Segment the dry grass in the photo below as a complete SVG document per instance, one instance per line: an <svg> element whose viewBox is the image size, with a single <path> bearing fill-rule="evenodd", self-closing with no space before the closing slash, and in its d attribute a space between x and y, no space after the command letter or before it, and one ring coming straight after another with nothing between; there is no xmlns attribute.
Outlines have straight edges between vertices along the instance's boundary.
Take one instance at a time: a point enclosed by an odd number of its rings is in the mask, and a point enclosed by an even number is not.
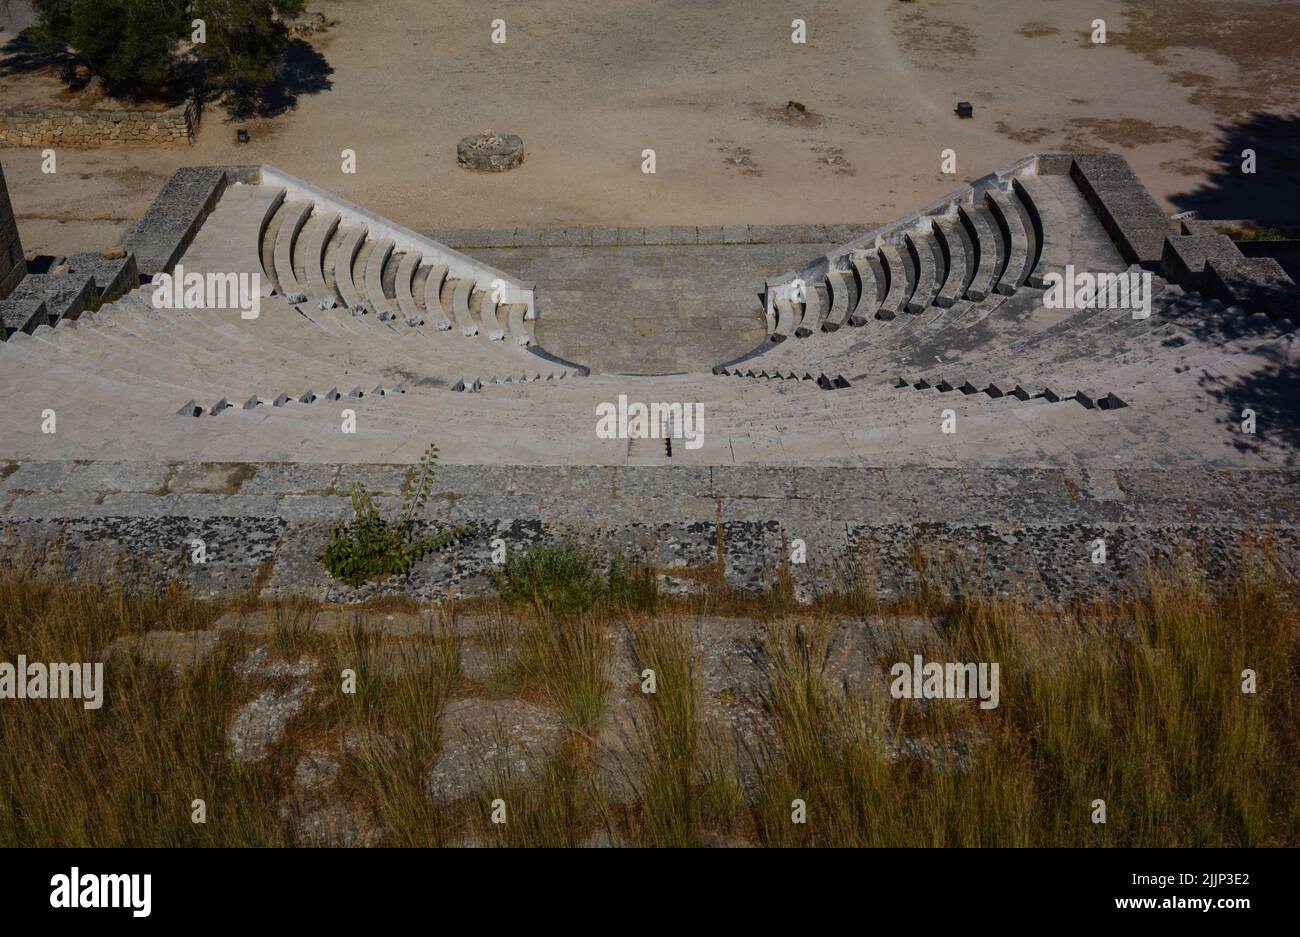
<svg viewBox="0 0 1300 937"><path fill-rule="evenodd" d="M945 701L918 711L915 700L884 706L844 697L823 680L824 636L798 628L774 631L769 642L773 678L767 703L777 728L776 752L767 758L755 816L764 841L772 845L1163 846L1295 846L1300 794L1292 769L1300 746L1300 733L1292 712L1300 660L1296 616L1275 581L1248 575L1218 598L1193 579L1153 579L1142 599L1046 619L1008 601L958 601L947 610L942 643L924 650L925 659L1000 662L1001 706L991 711ZM1254 696L1241 692L1242 670L1257 671L1261 689ZM790 822L791 802L798 797L808 805L805 825ZM903 739L921 740L921 755L897 754ZM1092 823L1092 803L1099 799L1106 803L1107 823ZM906 660L917 648L896 648L881 660Z"/></svg>
<svg viewBox="0 0 1300 937"><path fill-rule="evenodd" d="M262 774L213 756L224 749L224 720L235 685L230 650L227 646L182 678L168 668L131 659L106 665L103 708L88 712L78 700L4 701L0 705L0 737L5 741L0 763L0 845L90 846L258 845L277 840L273 820L274 785ZM208 611L180 591L132 594L113 588L56 587L12 572L0 578L0 660L13 662L20 653L32 661L98 661L111 638L160 628L186 630L209 623ZM213 814L206 825L190 823L191 801L204 798Z"/></svg>
<svg viewBox="0 0 1300 937"><path fill-rule="evenodd" d="M764 596L736 596L715 576L703 597L658 601L654 613L598 609L561 618L500 608L479 641L499 645L500 675L489 693L525 696L562 714L563 740L534 782L501 776L464 804L436 805L425 793L429 769L439 750L441 713L450 696L479 690L458 675L457 638L444 620L425 635L393 637L357 627L332 636L315 632L306 603L283 603L267 643L277 659L317 658L314 699L263 763L241 766L224 757L229 716L246 695L234 670L255 636L230 632L202 665L180 672L133 657L109 660L104 708L87 712L78 701L0 701L0 845L298 845L308 841L293 823L293 767L305 751L337 751L343 764L334 796L377 828L385 845L448 845L464 839L508 846L577 845L597 839L654 846L693 846L740 840L775 846L979 845L1212 846L1300 846L1299 727L1293 713L1300 682L1300 627L1292 584L1271 570L1251 569L1214 593L1197 578L1165 571L1136 596L1067 611L1031 609L1009 599L946 600L933 562L917 551L915 579L902 602L880 603L873 577L848 570L840 592L811 608L796 606L788 573ZM162 629L186 631L210 626L217 610L177 590L132 592L110 587L72 587L13 572L0 576L0 660L95 661L115 637ZM827 620L887 613L921 614L941 625L921 646L898 638L877 652L882 684L891 662L911 659L999 662L1000 707L983 711L972 701L892 700L884 693L849 694L828 675ZM742 744L708 724L695 645L683 612L764 617L762 731ZM633 804L611 804L591 769L609 705L610 679L610 628L629 628L636 666L655 671L656 692L644 699L649 719L623 765L638 796ZM510 806L507 824L489 823L490 804L499 797ZM342 670L356 670L356 693L338 693ZM206 825L189 821L195 797L209 805ZM1241 692L1242 670L1258 674L1258 693ZM1106 801L1107 823L1090 821L1096 799ZM807 823L790 822L794 800L805 803Z"/></svg>

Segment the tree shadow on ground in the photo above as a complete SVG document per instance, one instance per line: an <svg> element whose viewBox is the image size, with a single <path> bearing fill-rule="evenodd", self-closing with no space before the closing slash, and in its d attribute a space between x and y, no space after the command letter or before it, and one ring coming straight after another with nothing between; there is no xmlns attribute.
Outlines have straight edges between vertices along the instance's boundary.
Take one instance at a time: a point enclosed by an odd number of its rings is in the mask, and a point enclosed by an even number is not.
<svg viewBox="0 0 1300 937"><path fill-rule="evenodd" d="M29 40L24 32L13 37L0 48L0 77L10 77L41 72L51 69L57 70L60 78L73 90L82 90L89 82L89 75L77 73L75 57L65 52L48 53L40 49Z"/></svg>
<svg viewBox="0 0 1300 937"><path fill-rule="evenodd" d="M1220 403L1225 408L1225 417L1234 432L1234 447L1243 452L1259 453L1267 447L1282 446L1288 451L1288 462L1294 462L1300 451L1300 361L1289 358L1283 345L1257 352L1267 362L1256 371L1226 380L1203 375L1200 383L1210 398ZM1242 415L1247 408L1256 414L1256 428L1254 436L1240 431Z"/></svg>
<svg viewBox="0 0 1300 937"><path fill-rule="evenodd" d="M89 89L93 84L102 94L119 102L170 107L184 102L191 95L199 70L193 62L178 62L167 80L159 86L146 89L113 86L97 78L74 53L67 51L45 52L29 40L25 31L0 47L0 77L12 77L49 72L55 75L68 91L79 92Z"/></svg>
<svg viewBox="0 0 1300 937"><path fill-rule="evenodd" d="M1205 182L1192 191L1171 196L1170 201L1181 210L1197 210L1203 217L1253 220L1266 225L1290 225L1300 220L1300 117L1255 113L1248 120L1220 125L1222 140L1213 159L1217 167ZM1253 148L1256 155L1256 171L1252 174L1242 173L1242 151Z"/></svg>
<svg viewBox="0 0 1300 937"><path fill-rule="evenodd" d="M295 108L301 96L321 93L331 90L333 86L331 76L335 71L322 54L309 43L301 39L293 39L286 48L276 81L261 90L255 99L231 103L227 108L234 117L275 117Z"/></svg>
<svg viewBox="0 0 1300 937"><path fill-rule="evenodd" d="M300 96L331 91L334 69L320 52L303 39L293 39L287 47L276 79L270 85L243 99L227 96L227 110L235 117L274 117L296 108ZM23 34L14 37L0 47L0 78L55 70L60 81L71 91L80 91L88 87L94 79L88 70L81 68L75 55L67 52L48 53L38 48ZM168 82L148 97L165 105L174 105L186 100L203 82L203 65L199 62L188 60L176 63ZM105 88L109 96L130 101L132 96L117 89Z"/></svg>

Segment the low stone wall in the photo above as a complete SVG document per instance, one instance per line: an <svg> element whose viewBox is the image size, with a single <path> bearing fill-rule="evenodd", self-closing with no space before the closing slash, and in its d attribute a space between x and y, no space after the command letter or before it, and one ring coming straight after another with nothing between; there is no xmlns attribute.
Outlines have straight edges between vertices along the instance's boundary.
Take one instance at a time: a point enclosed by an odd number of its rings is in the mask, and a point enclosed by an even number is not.
<svg viewBox="0 0 1300 937"><path fill-rule="evenodd" d="M495 540L513 551L570 537L608 554L617 549L633 560L652 562L665 572L720 564L731 587L747 591L768 588L786 568L800 600L857 587L896 599L919 579L917 555L929 560L928 582L949 592L973 588L1063 602L1107 595L1141 578L1148 563L1192 552L1196 565L1218 582L1235 572L1248 541L1263 540L1291 571L1300 552L1296 473L1287 471L1115 470L881 468L441 466L421 536L453 524L468 524L474 533L453 548L419 561L408 576L353 590L330 578L318 562L335 522L351 517L349 490L360 480L382 508L396 510L414 470L406 465L0 462L0 557L36 559L74 578L105 563L130 565L153 580L180 579L204 595L307 595L324 601L351 602L385 594L431 600L487 593ZM806 562L788 565L795 539L803 541ZM190 562L195 537L205 544L206 563ZM1096 539L1105 540L1105 562L1094 562Z"/></svg>
<svg viewBox="0 0 1300 937"><path fill-rule="evenodd" d="M1081 154L1074 157L1070 173L1127 262L1152 270L1159 269L1165 240L1174 230L1160 207L1123 157L1109 154Z"/></svg>
<svg viewBox="0 0 1300 937"><path fill-rule="evenodd" d="M25 276L26 267L15 216L8 193L2 167L0 167L0 301L9 295L20 280Z"/></svg>
<svg viewBox="0 0 1300 937"><path fill-rule="evenodd" d="M52 108L0 108L0 146L54 146L95 147L121 145L172 146L190 142L196 128L192 107L181 105L165 111L119 111L67 110Z"/></svg>
<svg viewBox="0 0 1300 937"><path fill-rule="evenodd" d="M748 224L697 226L575 226L540 228L453 228L422 230L420 234L454 249L463 250L557 247L619 248L633 246L727 246L768 244L837 245L852 240L863 231L877 227L877 221L853 224Z"/></svg>
<svg viewBox="0 0 1300 937"><path fill-rule="evenodd" d="M140 220L123 239L123 251L135 255L139 275L149 278L160 272L170 271L188 247L205 219L215 207L230 182L255 180L255 171L247 167L181 167L171 175Z"/></svg>

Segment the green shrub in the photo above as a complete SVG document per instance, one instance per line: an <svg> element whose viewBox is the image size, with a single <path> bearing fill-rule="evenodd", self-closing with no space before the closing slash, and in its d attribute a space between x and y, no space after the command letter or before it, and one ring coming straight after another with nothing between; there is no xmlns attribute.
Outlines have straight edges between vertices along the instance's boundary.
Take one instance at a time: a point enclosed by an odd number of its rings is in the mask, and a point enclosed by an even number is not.
<svg viewBox="0 0 1300 937"><path fill-rule="evenodd" d="M275 82L291 38L285 21L300 15L305 7L304 0L194 0L194 14L205 19L208 29L206 40L198 53L203 64L205 85L210 91L226 93L228 107L237 115L242 116L254 113L263 102L264 92Z"/></svg>
<svg viewBox="0 0 1300 937"><path fill-rule="evenodd" d="M630 565L619 552L614 555L607 576L602 576L597 558L593 552L570 542L552 545L540 544L509 556L501 570L488 571L505 603L509 605L533 604L539 611L552 616L567 616L585 612L602 603L615 609L652 609L657 601L657 587L652 568Z"/></svg>
<svg viewBox="0 0 1300 937"><path fill-rule="evenodd" d="M37 23L30 34L37 47L49 52L60 52L67 48L95 75L101 78L111 93L155 93L165 84L172 71L172 43L187 33L188 23L183 5L169 0L34 0Z"/></svg>
<svg viewBox="0 0 1300 937"><path fill-rule="evenodd" d="M319 560L331 574L354 588L385 576L407 574L415 562L436 551L443 549L466 536L471 529L464 525L444 531L431 538L416 540L414 533L415 514L423 508L431 492L437 461L437 447L430 445L421 460L415 482L406 495L399 515L394 520L383 517L360 481L354 484L351 494L354 518L350 524L342 523L335 526L331 541Z"/></svg>
<svg viewBox="0 0 1300 937"><path fill-rule="evenodd" d="M170 0L33 0L38 23L28 32L34 44L45 52L70 54L72 63L80 63L114 95L159 95L171 80L184 74L192 63L200 66L194 77L197 86L209 92L227 95L227 102L237 114L251 113L278 79L291 41L287 22L303 13L305 0L193 0L187 4ZM195 19L205 22L204 42L190 44Z"/></svg>
<svg viewBox="0 0 1300 937"><path fill-rule="evenodd" d="M658 606L658 585L653 567L629 563L619 550L612 559L607 581L607 599L610 606L617 609L632 609L652 611Z"/></svg>
<svg viewBox="0 0 1300 937"><path fill-rule="evenodd" d="M1274 241L1287 239L1287 233L1277 227L1251 228L1240 228L1229 226L1215 228L1216 232L1229 236L1232 240L1248 242L1255 241Z"/></svg>
<svg viewBox="0 0 1300 937"><path fill-rule="evenodd" d="M491 576L503 599L508 605L534 604L542 612L553 615L571 615L592 609L601 597L604 585L597 569L594 554L571 543L537 545L509 556L500 572L492 569Z"/></svg>

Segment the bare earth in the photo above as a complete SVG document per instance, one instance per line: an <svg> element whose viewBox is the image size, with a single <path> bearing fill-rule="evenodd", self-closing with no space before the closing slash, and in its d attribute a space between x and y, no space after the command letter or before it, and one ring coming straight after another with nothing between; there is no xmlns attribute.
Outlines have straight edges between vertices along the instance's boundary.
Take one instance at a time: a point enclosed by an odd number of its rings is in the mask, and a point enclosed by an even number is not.
<svg viewBox="0 0 1300 937"><path fill-rule="evenodd" d="M56 176L41 175L37 148L0 151L28 256L112 246L148 203L170 171L184 164L271 163L415 229L589 224L856 223L893 218L1031 150L1080 149L1124 152L1149 188L1173 211L1204 184L1234 141L1230 120L1295 101L1299 81L1293 59L1300 8L1294 0L1171 0L1152 12L1148 2L1045 0L811 0L795 8L774 0L713 0L709 3L558 0L429 3L425 0L335 0L310 4L339 23L310 40L327 65L330 89L300 97L296 108L270 121L250 122L254 142L239 147L224 112L210 108L195 146L177 149L62 150ZM477 176L455 166L456 141L485 127L521 134L529 151L525 165L507 174ZM51 77L0 76L0 98L25 102ZM1086 34L1095 17L1106 19L1110 42L1093 46ZM787 121L782 108L789 99L804 103L813 116ZM806 46L789 41L794 14L809 24ZM944 148L957 151L957 179L939 172ZM340 150L357 150L358 172L341 173ZM952 112L958 99L974 103L975 120L958 120ZM506 20L507 43L490 43L491 20ZM656 150L657 174L639 171L644 148Z"/></svg>

